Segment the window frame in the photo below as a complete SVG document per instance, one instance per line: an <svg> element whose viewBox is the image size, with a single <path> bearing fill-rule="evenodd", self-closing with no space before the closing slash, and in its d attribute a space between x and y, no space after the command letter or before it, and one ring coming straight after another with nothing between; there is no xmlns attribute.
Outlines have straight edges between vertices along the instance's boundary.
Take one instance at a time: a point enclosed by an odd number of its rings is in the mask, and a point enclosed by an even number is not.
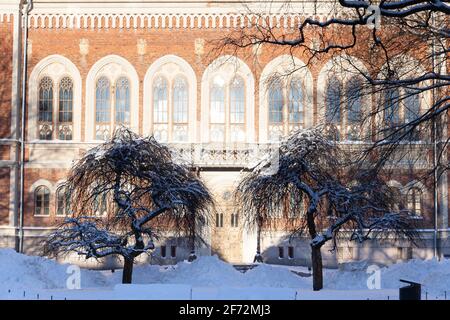
<svg viewBox="0 0 450 320"><path fill-rule="evenodd" d="M34 205L33 216L36 217L50 217L51 215L51 210L50 206L51 200L51 192L50 188L44 185L40 185L35 188L34 193ZM39 200L41 203L39 213L37 213L38 203L38 197L42 197L43 198ZM46 208L45 204L47 204L48 214L43 213L41 212L45 212L45 208ZM38 194L40 190L45 190L43 195ZM47 192L46 194L45 192L46 190ZM45 198L47 195L47 199Z"/></svg>

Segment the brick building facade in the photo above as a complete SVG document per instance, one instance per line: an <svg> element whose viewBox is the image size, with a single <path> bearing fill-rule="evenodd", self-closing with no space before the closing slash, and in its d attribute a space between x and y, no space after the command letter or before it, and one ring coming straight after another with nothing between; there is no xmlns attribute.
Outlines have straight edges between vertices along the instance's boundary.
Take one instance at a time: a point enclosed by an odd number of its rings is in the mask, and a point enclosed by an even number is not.
<svg viewBox="0 0 450 320"><path fill-rule="evenodd" d="M167 143L189 155L201 170L201 176L214 193L220 206L216 221L209 228L209 243L202 253L216 253L232 263L251 262L256 248L255 235L244 228L240 217L236 216L230 195L244 168L248 166L252 154L261 154L268 142L297 128L308 127L320 122L324 114L326 90L333 62L327 58L314 65L305 65L305 57L295 56L294 60L281 50L263 47L237 56L225 52L217 54L215 40L243 25L252 17L246 15L239 1L187 1L181 2L159 1L33 1L33 8L29 13L25 129L24 195L23 216L20 207L21 73L25 6L18 0L6 0L0 3L0 192L0 245L17 248L23 233L23 251L33 253L40 252L39 241L65 214L63 191L64 179L73 161L91 147L110 135L117 125L126 125L143 135L153 134L161 141ZM415 181L415 175L429 165L429 149L419 145L417 153L425 158L411 167L399 167L389 183L399 188L416 211L425 240L418 248L408 243L370 242L363 245L349 244L334 253L325 253L325 263L330 265L349 260L366 258L385 263L413 257L430 257L433 253L434 218L433 213L433 189ZM281 229L277 231L263 231L262 247L267 261L290 264L309 264L309 248L306 241L298 238L289 243L286 239L286 232ZM438 232L439 255L450 253L448 215L448 185L446 176L439 181ZM159 245L154 258L159 263L169 263L187 256L182 240L168 238ZM292 67L293 63L302 68L278 84L278 88L269 88L266 79L281 69ZM267 16L272 22L289 31L298 23L299 14L273 14ZM313 4L306 1L293 1L294 12L304 12L305 16L313 14ZM346 117L340 124L342 140L349 141L358 137L351 137L352 124ZM280 118L291 120L277 121L277 116L269 113L270 104L275 102L281 99ZM297 106L296 113L288 116L287 103ZM325 5L315 13L325 17L327 10ZM361 102L364 108L369 108L374 99ZM351 60L364 67L364 63L355 57ZM419 103L425 103L430 97L424 96ZM347 80L340 79L345 87Z"/></svg>

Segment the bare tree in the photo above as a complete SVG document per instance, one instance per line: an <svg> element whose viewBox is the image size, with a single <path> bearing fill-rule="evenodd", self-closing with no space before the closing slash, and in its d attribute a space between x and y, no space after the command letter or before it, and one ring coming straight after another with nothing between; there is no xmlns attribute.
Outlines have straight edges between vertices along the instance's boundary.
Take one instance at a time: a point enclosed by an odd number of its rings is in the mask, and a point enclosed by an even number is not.
<svg viewBox="0 0 450 320"><path fill-rule="evenodd" d="M267 174L264 169L271 163L264 160L245 176L238 186L235 195L236 205L241 211L249 226L257 227L259 232L262 226L270 226L278 212L284 212L285 216L296 217L296 223L292 225L292 235L301 235L306 231L310 239L313 276L313 290L320 290L323 286L321 247L328 241L332 241L334 250L341 230L352 233L348 239L362 242L370 238L384 237L388 235L414 241L418 237L408 213L400 209L398 196L376 175L369 171L355 170L348 166L351 154L344 151L337 143L330 140L322 134L323 127L296 131L280 145L278 160L278 170L272 174Z"/></svg>
<svg viewBox="0 0 450 320"><path fill-rule="evenodd" d="M210 192L196 174L185 165L173 161L171 150L157 142L153 137L142 138L125 128L118 129L111 140L91 149L74 165L68 177L66 186L70 194L70 208L72 216L66 219L58 229L51 234L47 241L46 253L61 254L75 252L88 258L99 258L111 255L121 256L124 260L123 283L131 283L133 266L135 258L154 249L154 240L164 231L170 231L180 235L188 235L191 239L201 237L198 231L199 227L208 223L208 210L214 203Z"/></svg>

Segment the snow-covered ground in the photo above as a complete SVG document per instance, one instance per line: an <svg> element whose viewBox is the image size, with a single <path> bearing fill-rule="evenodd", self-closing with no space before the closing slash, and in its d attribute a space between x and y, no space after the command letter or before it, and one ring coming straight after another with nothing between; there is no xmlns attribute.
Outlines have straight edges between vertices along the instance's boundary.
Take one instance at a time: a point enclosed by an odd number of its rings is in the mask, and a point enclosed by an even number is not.
<svg viewBox="0 0 450 320"><path fill-rule="evenodd" d="M41 257L21 255L10 249L0 249L0 299L7 299L365 299L398 299L398 288L404 285L397 280L405 279L417 282L422 284L423 299L444 299L446 295L450 295L450 261L414 260L379 269L380 289L369 290L367 285L368 279L372 276L372 284L376 284L375 274L367 272L368 265L363 262L351 264L340 270L325 270L324 279L324 289L319 292L312 292L312 277L301 277L295 274L291 270L306 272L306 268L268 265L263 264L244 273L239 272L231 265L222 261L215 256L204 256L191 263L181 262L174 266L139 265L135 267L133 275L133 285L121 285L121 271L114 272L108 271L80 270L81 289L69 290L66 284L73 285L76 274L66 265Z"/></svg>

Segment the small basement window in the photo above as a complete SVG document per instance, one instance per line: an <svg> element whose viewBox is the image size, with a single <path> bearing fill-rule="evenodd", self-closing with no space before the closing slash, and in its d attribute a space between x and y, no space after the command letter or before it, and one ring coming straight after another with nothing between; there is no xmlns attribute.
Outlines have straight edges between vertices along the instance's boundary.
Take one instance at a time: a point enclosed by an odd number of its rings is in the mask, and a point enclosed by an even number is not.
<svg viewBox="0 0 450 320"><path fill-rule="evenodd" d="M289 259L293 259L294 257L294 248L293 246L289 246L288 249L288 257Z"/></svg>
<svg viewBox="0 0 450 320"><path fill-rule="evenodd" d="M284 248L282 247L278 247L278 252L279 256L278 254L279 259L283 259L284 257Z"/></svg>
<svg viewBox="0 0 450 320"><path fill-rule="evenodd" d="M160 250L160 254L162 258L165 258L166 256L166 246L161 246Z"/></svg>
<svg viewBox="0 0 450 320"><path fill-rule="evenodd" d="M171 258L175 258L176 256L176 251L177 247L174 245L172 246L171 247Z"/></svg>

